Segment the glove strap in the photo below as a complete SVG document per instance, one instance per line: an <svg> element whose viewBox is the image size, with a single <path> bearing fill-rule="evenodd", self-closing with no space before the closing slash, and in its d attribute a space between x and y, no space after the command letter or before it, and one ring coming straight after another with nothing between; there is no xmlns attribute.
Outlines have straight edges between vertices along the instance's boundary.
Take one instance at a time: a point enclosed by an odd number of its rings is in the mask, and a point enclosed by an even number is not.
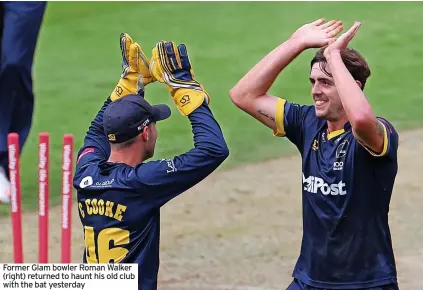
<svg viewBox="0 0 423 290"><path fill-rule="evenodd" d="M196 109L205 101L203 100L208 100L208 96L203 92L190 89L185 89L181 88L171 92L173 99L173 100L177 107L180 112L181 113L186 116L193 112Z"/></svg>
<svg viewBox="0 0 423 290"><path fill-rule="evenodd" d="M114 101L124 96L131 94L138 94L142 96L144 96L144 87L142 83L142 79L139 74L135 73L130 73L125 76L125 78L121 78L111 94L111 100Z"/></svg>

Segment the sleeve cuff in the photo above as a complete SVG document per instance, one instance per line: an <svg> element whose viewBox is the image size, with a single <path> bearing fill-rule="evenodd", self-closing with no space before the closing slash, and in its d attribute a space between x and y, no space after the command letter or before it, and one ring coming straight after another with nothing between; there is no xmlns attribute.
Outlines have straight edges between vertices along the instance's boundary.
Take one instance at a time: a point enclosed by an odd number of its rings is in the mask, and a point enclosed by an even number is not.
<svg viewBox="0 0 423 290"><path fill-rule="evenodd" d="M279 97L276 105L275 120L276 125L276 129L273 130L273 135L278 137L282 137L286 136L286 134L284 126L284 116L285 112L284 112L286 100L280 98Z"/></svg>
<svg viewBox="0 0 423 290"><path fill-rule="evenodd" d="M384 131L384 135L383 148L381 153L377 153L372 150L366 146L362 144L362 145L372 156L377 157L381 157L385 156L388 150L388 145L389 141L387 133L387 131L386 127L384 123L378 120L379 123L382 124Z"/></svg>

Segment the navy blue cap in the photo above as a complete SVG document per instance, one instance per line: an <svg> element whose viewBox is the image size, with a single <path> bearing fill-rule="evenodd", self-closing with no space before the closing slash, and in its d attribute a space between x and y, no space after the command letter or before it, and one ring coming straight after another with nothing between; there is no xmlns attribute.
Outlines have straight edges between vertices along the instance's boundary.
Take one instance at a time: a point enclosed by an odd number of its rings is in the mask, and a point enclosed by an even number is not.
<svg viewBox="0 0 423 290"><path fill-rule="evenodd" d="M143 97L133 94L121 98L109 104L106 109L103 116L103 127L108 140L111 143L119 143L127 141L135 137L141 133L144 127L154 122L167 119L171 116L171 110L166 104L150 105Z"/></svg>

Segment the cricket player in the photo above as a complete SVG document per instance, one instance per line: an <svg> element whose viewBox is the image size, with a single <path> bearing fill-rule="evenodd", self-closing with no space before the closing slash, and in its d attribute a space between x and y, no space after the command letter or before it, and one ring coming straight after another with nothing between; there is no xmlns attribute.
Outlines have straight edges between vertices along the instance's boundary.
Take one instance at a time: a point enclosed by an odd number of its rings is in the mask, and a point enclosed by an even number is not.
<svg viewBox="0 0 423 290"><path fill-rule="evenodd" d="M123 74L116 87L92 122L86 135L83 147L79 151L74 179L74 186L77 190L79 216L83 226L85 240L84 263L137 263L139 268L139 289L146 290L157 289L157 279L159 263L160 208L169 201L198 183L214 171L228 156L228 148L221 130L209 107L210 98L200 83L195 79L185 45L162 41L157 43L150 63L138 43L134 42L128 34L121 34L121 47L123 58ZM172 158L154 161L146 161L154 155L157 134L157 123L171 116L170 108L164 104L150 105L144 97L145 87L156 81L163 82L168 89L180 113L188 118L192 127L194 147L187 152Z"/></svg>
<svg viewBox="0 0 423 290"><path fill-rule="evenodd" d="M32 82L32 68L35 49L46 6L46 2L30 1L31 2L19 1L5 1L0 3L0 51L1 55L0 64L0 204L10 202L10 187L8 173L8 161L7 138L8 133L15 132L19 134L20 140L20 148L23 148L31 128L34 103L34 96Z"/></svg>
<svg viewBox="0 0 423 290"><path fill-rule="evenodd" d="M346 47L359 29L360 23L355 23L348 31L336 38L343 28L343 22L319 19L300 28L287 40L267 55L244 76L230 92L231 99L238 107L272 129L274 135L288 138L298 149L302 158L302 194L303 234L300 254L293 273L294 280L287 290L356 289L391 290L398 289L396 268L388 220L389 205L397 170L398 135L391 123L382 118L376 117L368 100L363 92L370 70L365 60L357 51ZM267 94L279 73L303 51L310 48L320 48L312 59L309 77L313 106L297 104L293 101Z"/></svg>

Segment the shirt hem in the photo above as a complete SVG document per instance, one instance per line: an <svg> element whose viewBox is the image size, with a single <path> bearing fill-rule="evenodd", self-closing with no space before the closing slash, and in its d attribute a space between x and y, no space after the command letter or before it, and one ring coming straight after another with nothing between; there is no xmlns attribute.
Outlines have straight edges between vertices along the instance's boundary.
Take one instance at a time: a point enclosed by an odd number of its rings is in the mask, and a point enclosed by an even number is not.
<svg viewBox="0 0 423 290"><path fill-rule="evenodd" d="M298 274L294 274L293 277L301 281L309 286L319 288L334 289L339 290L357 288L357 289L364 288L368 288L381 286L393 284L397 284L397 277L388 277L383 279L371 281L357 282L335 283L316 281L304 276Z"/></svg>

